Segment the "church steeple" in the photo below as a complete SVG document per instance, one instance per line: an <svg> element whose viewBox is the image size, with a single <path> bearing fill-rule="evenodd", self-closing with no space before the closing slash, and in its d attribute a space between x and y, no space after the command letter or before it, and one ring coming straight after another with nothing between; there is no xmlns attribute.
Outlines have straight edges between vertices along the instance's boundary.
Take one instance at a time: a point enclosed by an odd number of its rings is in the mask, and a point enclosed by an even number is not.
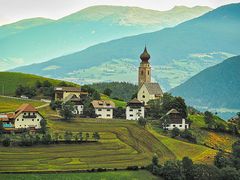
<svg viewBox="0 0 240 180"><path fill-rule="evenodd" d="M146 45L143 52L140 56L141 62L139 68L138 82L139 88L145 83L150 83L151 81L151 67L149 62L150 56L150 55L147 50Z"/></svg>
<svg viewBox="0 0 240 180"><path fill-rule="evenodd" d="M150 60L150 55L147 50L146 45L144 51L140 56L140 60L141 58L142 62L148 62L149 58Z"/></svg>

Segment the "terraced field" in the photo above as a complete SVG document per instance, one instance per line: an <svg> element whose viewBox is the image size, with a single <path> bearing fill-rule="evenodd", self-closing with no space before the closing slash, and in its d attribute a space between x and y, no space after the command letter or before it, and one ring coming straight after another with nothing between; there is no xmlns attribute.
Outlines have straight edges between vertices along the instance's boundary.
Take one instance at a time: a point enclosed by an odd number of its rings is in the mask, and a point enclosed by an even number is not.
<svg viewBox="0 0 240 180"><path fill-rule="evenodd" d="M36 107L46 104L46 103L39 101L35 101L22 99L21 101L21 99L17 99L11 98L0 96L0 113L9 112L15 111L21 104L26 103L32 104L32 105Z"/></svg>
<svg viewBox="0 0 240 180"><path fill-rule="evenodd" d="M169 137L168 141L172 143L172 146L166 143L165 137L159 136L155 136L154 134L139 126L134 122L119 120L109 120L87 119L78 119L70 122L47 120L52 133L57 132L61 134L67 130L70 130L74 133L80 132L99 132L101 136L100 142L95 143L67 144L29 147L25 148L21 147L9 147L11 148L0 147L0 171L16 172L41 171L63 171L98 168L125 168L132 165L144 166L149 164L154 153L158 155L161 163L169 159L181 158L179 148L180 146L182 152L187 151L183 154L193 158L201 155L203 156L195 160L199 162L205 161L207 154L203 154L210 149L200 146L182 142L173 140ZM208 162L212 160L211 158Z"/></svg>

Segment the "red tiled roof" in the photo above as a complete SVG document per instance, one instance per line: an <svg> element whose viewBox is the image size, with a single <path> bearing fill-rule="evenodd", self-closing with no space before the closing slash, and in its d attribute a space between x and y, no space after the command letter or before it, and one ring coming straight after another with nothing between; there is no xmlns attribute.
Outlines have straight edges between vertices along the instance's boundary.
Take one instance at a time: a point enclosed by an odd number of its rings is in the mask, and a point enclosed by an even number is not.
<svg viewBox="0 0 240 180"><path fill-rule="evenodd" d="M20 114L23 112L39 112L34 108L36 107L34 107L30 104L22 104L15 112L15 118Z"/></svg>

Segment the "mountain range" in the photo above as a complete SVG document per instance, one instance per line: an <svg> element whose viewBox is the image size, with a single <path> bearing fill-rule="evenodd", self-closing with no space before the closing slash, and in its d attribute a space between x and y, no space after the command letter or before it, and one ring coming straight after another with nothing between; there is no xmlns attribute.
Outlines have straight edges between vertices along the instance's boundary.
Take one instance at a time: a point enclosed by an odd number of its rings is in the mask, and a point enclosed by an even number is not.
<svg viewBox="0 0 240 180"><path fill-rule="evenodd" d="M194 106L200 109L204 109L206 110L211 108L217 110L215 111L231 112L231 110L236 112L240 111L240 56L236 56L226 60L219 64L212 67L206 69L202 71L188 80L184 83L170 91L175 95L183 97L186 100L187 104Z"/></svg>
<svg viewBox="0 0 240 180"><path fill-rule="evenodd" d="M37 18L25 20L0 27L0 70L4 70L22 65L40 62L71 53L79 51L93 45L119 38L159 30L167 27L171 27L185 21L201 15L211 10L209 7L201 7L199 6L191 8L180 6L164 12L145 9L134 7L106 6L93 6L57 20L53 20L41 18Z"/></svg>
<svg viewBox="0 0 240 180"><path fill-rule="evenodd" d="M240 3L232 4L220 7L199 17L180 24L175 27L169 28L154 32L137 35L107 42L92 46L79 52L57 58L41 63L14 69L14 71L33 73L40 75L69 80L80 83L85 83L107 81L126 81L136 83L137 79L137 70L139 63L139 56L142 52L146 43L152 58L150 60L153 70L153 79L159 82L165 91L170 89L179 85L194 75L208 67L215 65L232 56L240 54L239 42L240 42Z"/></svg>

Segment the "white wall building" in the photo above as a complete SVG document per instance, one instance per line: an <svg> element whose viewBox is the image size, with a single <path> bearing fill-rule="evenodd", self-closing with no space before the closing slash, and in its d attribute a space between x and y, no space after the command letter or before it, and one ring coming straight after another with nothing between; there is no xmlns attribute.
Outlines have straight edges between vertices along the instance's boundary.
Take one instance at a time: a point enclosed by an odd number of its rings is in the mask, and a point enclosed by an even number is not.
<svg viewBox="0 0 240 180"><path fill-rule="evenodd" d="M181 130L189 129L190 125L190 123L188 121L181 117L181 115L176 109L172 109L166 114L167 118L165 118L167 122L164 122L163 124L163 128L165 128L167 130L171 130L175 128L177 128Z"/></svg>
<svg viewBox="0 0 240 180"><path fill-rule="evenodd" d="M73 113L76 115L82 115L83 113L84 106L81 99L77 95L73 94L69 94L68 96L63 99L63 103L70 102L72 102L74 105L74 109Z"/></svg>
<svg viewBox="0 0 240 180"><path fill-rule="evenodd" d="M129 120L137 120L141 117L143 117L144 119L145 114L144 110L145 112L144 104L135 98L135 99L132 100L128 102L128 103L126 107L126 119Z"/></svg>
<svg viewBox="0 0 240 180"><path fill-rule="evenodd" d="M41 127L40 123L43 118L43 117L32 105L28 104L23 104L15 111L14 118L14 124L15 128L30 128L40 129Z"/></svg>
<svg viewBox="0 0 240 180"><path fill-rule="evenodd" d="M97 115L97 118L110 119L114 118L113 117L113 111L115 107L115 106L114 102L113 102L109 100L95 100L91 102L92 105L95 110L95 114Z"/></svg>
<svg viewBox="0 0 240 180"><path fill-rule="evenodd" d="M141 102L142 102L146 105L147 104L149 100L153 100L161 98L163 95L163 93L161 89L159 84L157 83L144 83L140 88L137 95L137 99Z"/></svg>

